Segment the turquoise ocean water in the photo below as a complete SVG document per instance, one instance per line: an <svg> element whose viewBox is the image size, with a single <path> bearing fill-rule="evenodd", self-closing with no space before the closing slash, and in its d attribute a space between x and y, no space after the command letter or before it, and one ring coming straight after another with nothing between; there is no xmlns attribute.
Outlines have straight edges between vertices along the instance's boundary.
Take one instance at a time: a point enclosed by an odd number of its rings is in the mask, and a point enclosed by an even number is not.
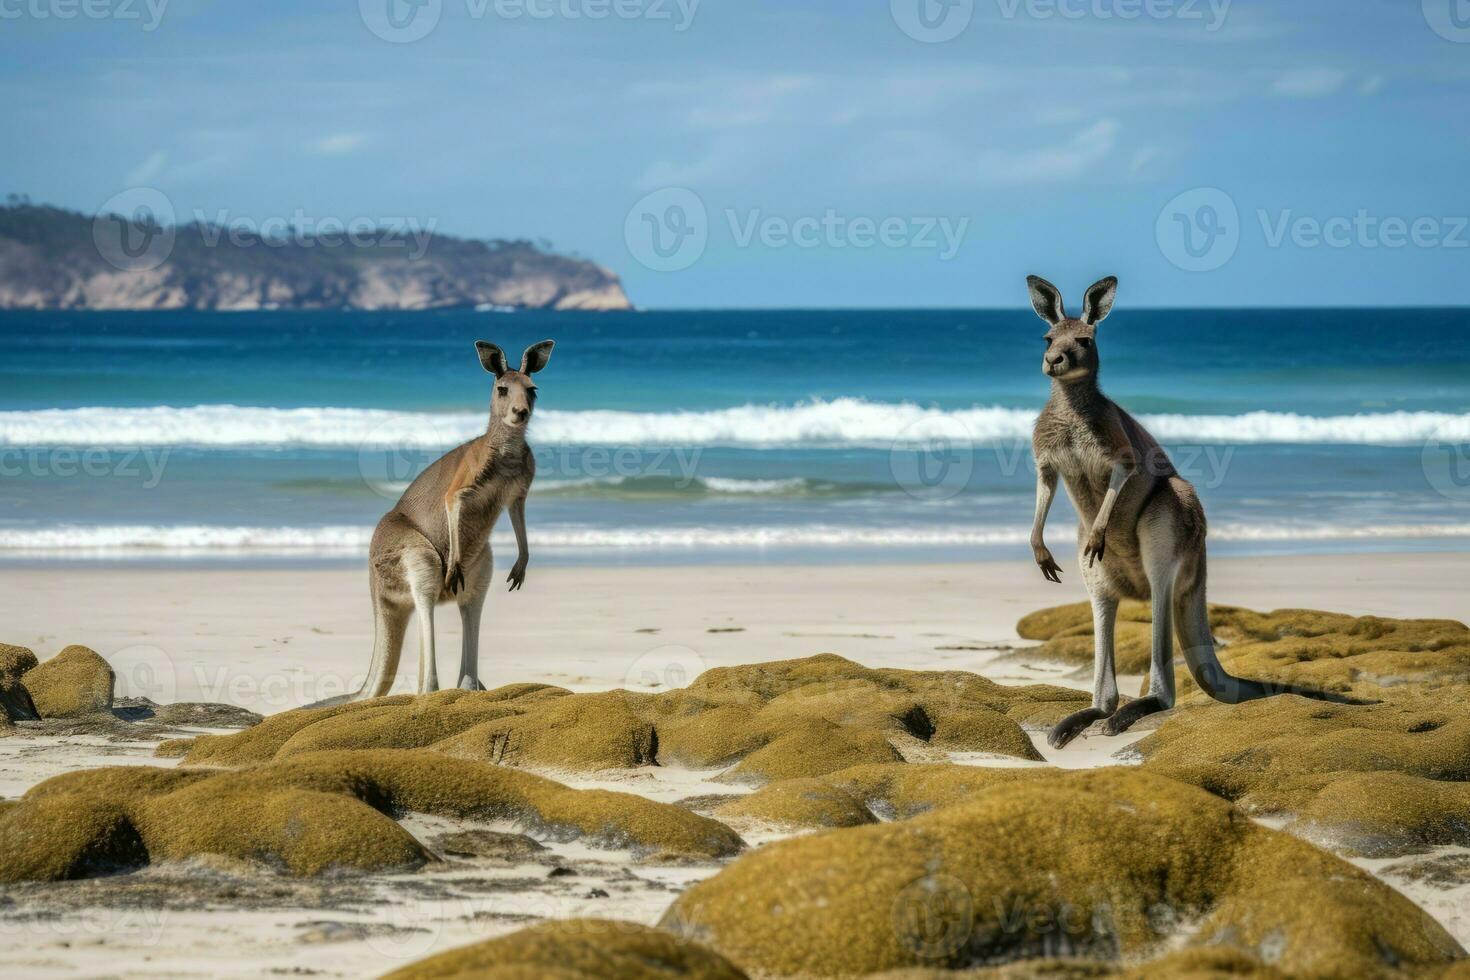
<svg viewBox="0 0 1470 980"><path fill-rule="evenodd" d="M359 561L372 526L419 468L484 425L490 387L471 346L482 337L515 352L544 337L557 340L531 434L540 470L529 511L538 562L870 561L1024 557L1034 489L1027 432L1049 389L1040 371L1043 326L1028 310L571 313L0 313L0 561ZM1119 311L1100 330L1104 389L1158 434L1205 499L1216 554L1470 548L1470 310ZM1065 504L1053 518L1051 541L1063 551L1073 535Z"/></svg>

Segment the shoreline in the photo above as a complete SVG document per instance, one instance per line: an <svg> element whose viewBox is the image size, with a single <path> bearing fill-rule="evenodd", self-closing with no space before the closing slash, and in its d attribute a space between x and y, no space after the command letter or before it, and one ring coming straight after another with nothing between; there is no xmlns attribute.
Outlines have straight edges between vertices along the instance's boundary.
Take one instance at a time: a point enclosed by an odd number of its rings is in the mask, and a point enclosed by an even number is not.
<svg viewBox="0 0 1470 980"><path fill-rule="evenodd" d="M999 680L1038 679L1035 670L1016 671L1017 620L1038 609L1087 599L1076 569L1064 569L1062 586L1047 583L1029 560L960 563L591 567L532 565L524 592L506 594L501 567L485 608L480 647L481 676L487 687L534 680L578 690L683 686L705 668L835 653L868 666L992 671ZM270 714L351 689L366 670L373 639L365 567L356 563L329 567L194 567L74 565L0 569L0 587L11 599L0 641L30 647L44 661L69 643L90 646L109 659L118 673L118 696L147 696L158 702L216 700ZM1462 583L1470 579L1470 553L1419 553L1223 558L1211 562L1210 601L1256 609L1303 608L1409 618L1468 618ZM435 613L440 684L451 685L459 666L460 622L452 604ZM410 690L417 663L417 630L410 626L394 692ZM1053 669L1043 675L1052 682L1087 688L1087 674Z"/></svg>

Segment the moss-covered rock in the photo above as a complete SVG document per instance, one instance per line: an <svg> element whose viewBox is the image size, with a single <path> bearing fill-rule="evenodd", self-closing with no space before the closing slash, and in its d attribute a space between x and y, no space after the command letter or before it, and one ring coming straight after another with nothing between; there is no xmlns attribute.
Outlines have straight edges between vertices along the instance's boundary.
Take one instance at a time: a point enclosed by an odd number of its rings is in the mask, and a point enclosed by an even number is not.
<svg viewBox="0 0 1470 980"><path fill-rule="evenodd" d="M1111 769L1077 773L1050 772L981 790L967 801L904 821L847 829L766 845L685 892L664 915L663 927L707 943L752 973L834 975L918 967L960 968L1042 957L1064 948L1076 956L1110 962L1147 960L1172 943L1187 949L1227 947L1295 976L1368 976L1439 969L1465 953L1449 935L1411 902L1367 874L1301 840L1254 824L1228 803L1187 785L1137 770Z"/></svg>
<svg viewBox="0 0 1470 980"><path fill-rule="evenodd" d="M390 973L385 980L603 980L612 976L629 980L670 980L681 976L693 980L744 980L746 975L724 958L697 943L659 930L628 922L580 919L549 922L503 937L438 955Z"/></svg>
<svg viewBox="0 0 1470 980"><path fill-rule="evenodd" d="M1440 685L1470 682L1470 626L1450 620L1401 620L1288 608L1265 613L1229 606L1210 606L1210 620L1222 663L1234 674L1270 682L1298 684L1369 699L1381 698L1406 685ZM1020 620L1017 629L1023 637L1045 641L1036 654L1083 665L1093 661L1091 612L1086 602L1040 611ZM1146 604L1125 602L1119 607L1117 649L1119 672L1147 673L1151 612ZM1208 700L1184 670L1177 671L1181 703L1201 703Z"/></svg>
<svg viewBox="0 0 1470 980"><path fill-rule="evenodd" d="M1043 777L1054 770L1043 768L992 768L939 763L917 764L891 763L862 765L817 777L773 782L744 797L722 804L714 811L718 817L754 821L796 829L811 829L856 826L882 819L904 819L969 800L980 791L1003 784Z"/></svg>
<svg viewBox="0 0 1470 980"><path fill-rule="evenodd" d="M76 718L111 710L114 696L115 674L104 658L89 648L71 644L54 657L28 670L20 679L42 719Z"/></svg>
<svg viewBox="0 0 1470 980"><path fill-rule="evenodd" d="M1398 691L1395 700L1364 706L1332 705L1288 695L1235 706L1208 704L1183 710L1134 746L1149 770L1199 785L1259 815L1282 815L1301 818L1300 831L1322 842L1358 852L1380 854L1404 853L1437 843L1470 844L1465 791L1470 775L1470 715L1464 711L1464 686Z"/></svg>
<svg viewBox="0 0 1470 980"><path fill-rule="evenodd" d="M33 652L27 648L0 643L0 728L14 721L36 720L39 716L30 695L22 683L22 677L39 664Z"/></svg>
<svg viewBox="0 0 1470 980"><path fill-rule="evenodd" d="M817 775L857 765L902 760L899 744L929 743L937 750L987 752L1031 760L1041 759L1020 721L1073 711L1088 698L1084 693L1047 685L1008 687L969 673L874 670L833 655L708 671L686 689L653 694L616 691L581 695L539 685L519 685L490 692L447 691L419 698L395 697L326 709L306 709L280 714L238 735L201 737L187 747L173 742L160 751L183 756L187 764L239 766L332 749L423 748L460 758L550 770L593 771L659 764L705 768L732 767L727 778L750 783Z"/></svg>
<svg viewBox="0 0 1470 980"><path fill-rule="evenodd" d="M636 854L712 858L735 854L743 844L727 826L682 808L623 793L573 790L533 774L424 751L377 750L307 753L274 763L232 771L124 767L69 773L35 786L19 804L0 813L0 881L49 880L86 876L154 860L180 860L206 854L241 859L302 876L333 870L371 871L415 866L431 858L428 852L391 818L405 812L512 822L527 830L556 839L583 839L596 846L632 849Z"/></svg>

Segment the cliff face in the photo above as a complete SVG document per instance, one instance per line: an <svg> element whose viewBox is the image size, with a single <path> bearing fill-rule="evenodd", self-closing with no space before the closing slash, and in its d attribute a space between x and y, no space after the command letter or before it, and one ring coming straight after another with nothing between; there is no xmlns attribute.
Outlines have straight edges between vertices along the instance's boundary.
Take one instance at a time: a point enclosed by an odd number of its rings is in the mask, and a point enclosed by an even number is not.
<svg viewBox="0 0 1470 980"><path fill-rule="evenodd" d="M0 207L0 309L324 309L415 310L485 305L560 310L632 310L616 273L593 263L545 251L528 242L464 240L430 233L379 229L357 234L355 243L342 234L264 238L199 224L165 227L110 216L100 219L56 208L23 204Z"/></svg>

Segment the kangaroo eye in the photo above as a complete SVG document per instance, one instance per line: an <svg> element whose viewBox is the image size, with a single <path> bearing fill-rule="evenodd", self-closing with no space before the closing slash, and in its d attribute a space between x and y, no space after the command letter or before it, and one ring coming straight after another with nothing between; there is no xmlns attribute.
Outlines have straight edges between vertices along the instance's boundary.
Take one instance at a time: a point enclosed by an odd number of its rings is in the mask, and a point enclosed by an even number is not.
<svg viewBox="0 0 1470 980"><path fill-rule="evenodd" d="M508 387L504 386L499 386L497 390L498 395L504 397L509 395Z"/></svg>
<svg viewBox="0 0 1470 980"><path fill-rule="evenodd" d="M1085 337L1077 337L1077 344L1084 349L1090 348L1092 344L1092 339Z"/></svg>

